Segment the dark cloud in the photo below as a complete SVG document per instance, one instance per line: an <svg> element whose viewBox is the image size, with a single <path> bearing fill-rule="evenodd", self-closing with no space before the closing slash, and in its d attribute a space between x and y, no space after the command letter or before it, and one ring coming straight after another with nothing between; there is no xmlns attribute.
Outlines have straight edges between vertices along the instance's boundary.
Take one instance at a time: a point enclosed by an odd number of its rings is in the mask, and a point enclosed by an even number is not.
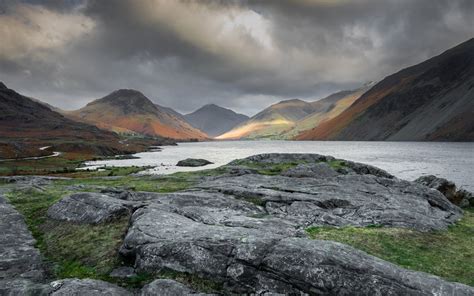
<svg viewBox="0 0 474 296"><path fill-rule="evenodd" d="M351 88L370 80L378 80L395 71L421 61L472 37L474 25L474 1L402 0L373 1L365 0L347 1L343 0L231 1L152 0L148 1L79 1L33 0L21 2L0 0L0 40L5 40L0 46L0 79L20 91L66 109L77 108L118 88L137 88L158 103L186 112L212 102L248 113L253 113L264 107L281 99L292 98L314 99L336 90Z"/></svg>

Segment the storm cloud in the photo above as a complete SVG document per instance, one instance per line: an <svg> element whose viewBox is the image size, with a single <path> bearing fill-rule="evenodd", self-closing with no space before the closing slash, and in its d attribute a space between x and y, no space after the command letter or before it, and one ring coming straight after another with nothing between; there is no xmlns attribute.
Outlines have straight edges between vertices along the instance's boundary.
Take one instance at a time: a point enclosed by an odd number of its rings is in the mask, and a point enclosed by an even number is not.
<svg viewBox="0 0 474 296"><path fill-rule="evenodd" d="M420 62L472 37L474 33L474 0L385 0L296 0L278 1L266 0L230 1L192 0L54 1L0 1L0 80L18 91L65 109L75 109L118 88L132 88L140 90L157 103L174 108L182 112L188 112L208 103L214 103L250 114L282 99L297 98L313 100L334 91L356 87L368 81L376 81L404 67Z"/></svg>

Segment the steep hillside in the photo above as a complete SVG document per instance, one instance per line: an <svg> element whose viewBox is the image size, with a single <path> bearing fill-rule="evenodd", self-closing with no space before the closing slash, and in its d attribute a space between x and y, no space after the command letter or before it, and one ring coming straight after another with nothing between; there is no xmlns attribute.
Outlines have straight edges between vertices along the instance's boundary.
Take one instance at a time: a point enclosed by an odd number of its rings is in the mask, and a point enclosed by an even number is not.
<svg viewBox="0 0 474 296"><path fill-rule="evenodd" d="M191 126L176 116L154 104L139 91L127 89L122 89L113 92L106 96L90 103L81 109L67 113L71 118L93 124L101 128L111 130L120 133L132 133L154 136L159 136L182 140L187 140L196 139L201 140L207 138L207 135Z"/></svg>
<svg viewBox="0 0 474 296"><path fill-rule="evenodd" d="M100 155L111 155L121 153L129 150L121 144L119 138L116 134L98 129L97 127L71 120L58 113L53 111L48 107L43 104L21 95L11 89L9 89L0 81L0 158L10 158L45 155L52 153L39 148L46 145L56 146L61 145L64 149L63 151L80 151Z"/></svg>
<svg viewBox="0 0 474 296"><path fill-rule="evenodd" d="M184 116L187 121L194 127L207 133L209 136L214 137L218 136L230 130L241 123L249 119L249 117L245 115L237 113L229 109L224 108L213 104L208 104L193 112Z"/></svg>
<svg viewBox="0 0 474 296"><path fill-rule="evenodd" d="M316 111L318 107L310 103L296 99L290 100L282 101L267 108L231 130L222 135L218 136L217 139L263 138L277 138L282 133L293 127L297 121Z"/></svg>
<svg viewBox="0 0 474 296"><path fill-rule="evenodd" d="M316 128L300 134L296 139L303 140L378 140L411 141L474 141L474 39L471 39L437 56L417 65L402 70L384 79L368 91L346 110L334 118L321 124Z"/></svg>
<svg viewBox="0 0 474 296"><path fill-rule="evenodd" d="M311 103L315 107L315 112L296 122L292 128L282 134L281 138L290 139L304 131L309 130L328 120L333 118L340 114L359 98L362 94L368 90L367 86L355 90L347 91L340 91L318 101Z"/></svg>

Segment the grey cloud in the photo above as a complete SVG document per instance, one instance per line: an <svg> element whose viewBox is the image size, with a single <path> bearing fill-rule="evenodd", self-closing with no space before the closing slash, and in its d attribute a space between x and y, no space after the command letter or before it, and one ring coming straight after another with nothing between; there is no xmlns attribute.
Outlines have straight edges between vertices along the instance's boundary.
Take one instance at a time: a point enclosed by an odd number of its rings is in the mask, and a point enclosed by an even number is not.
<svg viewBox="0 0 474 296"><path fill-rule="evenodd" d="M254 113L272 103L287 98L315 99L336 90L351 88L370 80L378 80L404 67L421 61L472 37L474 2L467 0L443 1L439 0L335 1L320 0L254 1L193 1L189 0L119 1L54 1L35 1L17 3L10 1L0 2L0 25L16 20L21 9L35 12L22 16L26 23L16 23L14 41L18 43L20 55L14 54L15 47L0 51L0 79L18 90L67 109L76 108L117 88L137 88L158 103L188 112L207 103L215 103L247 113ZM44 13L50 17L45 20L61 21L66 30L55 41L48 40L48 23L36 23L45 22ZM22 52L25 43L33 50ZM0 28L0 39L4 40L5 31ZM76 26L79 19L84 24Z"/></svg>

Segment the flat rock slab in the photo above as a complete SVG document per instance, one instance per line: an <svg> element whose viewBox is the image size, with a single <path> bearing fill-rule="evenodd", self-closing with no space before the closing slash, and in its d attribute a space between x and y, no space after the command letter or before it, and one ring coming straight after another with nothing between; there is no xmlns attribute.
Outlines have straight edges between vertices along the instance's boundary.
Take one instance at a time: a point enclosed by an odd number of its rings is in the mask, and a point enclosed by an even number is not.
<svg viewBox="0 0 474 296"><path fill-rule="evenodd" d="M287 233L273 233L265 226L257 227L258 222L253 227L227 226L218 222L214 224L208 221L187 217L176 212L176 208L172 205L156 204L139 210L133 214L130 228L121 250L122 255L135 258L135 269L144 272L156 272L164 269L168 269L195 274L223 283L227 290L237 293L251 293L274 292L290 294L306 293L332 295L445 295L472 295L474 288L460 284L450 283L431 275L406 270L357 250L339 243L294 237L289 238Z"/></svg>
<svg viewBox="0 0 474 296"><path fill-rule="evenodd" d="M44 272L42 266L41 257L39 251L34 247L35 241L27 227L22 216L8 203L4 197L0 195L0 280L17 279L22 279L41 280Z"/></svg>
<svg viewBox="0 0 474 296"><path fill-rule="evenodd" d="M49 218L56 220L78 223L90 224L94 224L106 222L114 220L129 214L137 204L122 200L102 194L85 192L86 193L78 193L67 196L63 198L49 208L47 213Z"/></svg>
<svg viewBox="0 0 474 296"><path fill-rule="evenodd" d="M217 178L213 180L201 183L197 187L202 190L211 191L218 191L236 199L251 200L264 208L266 213L274 217L299 221L298 224L305 227L312 226L359 226L378 225L394 227L405 227L423 231L446 229L451 224L461 218L462 212L459 208L451 203L439 192L423 186L410 182L393 178L389 179L368 174L364 175L353 174L321 177L317 178L295 178L283 176L269 176L254 174L241 175L243 176Z"/></svg>

